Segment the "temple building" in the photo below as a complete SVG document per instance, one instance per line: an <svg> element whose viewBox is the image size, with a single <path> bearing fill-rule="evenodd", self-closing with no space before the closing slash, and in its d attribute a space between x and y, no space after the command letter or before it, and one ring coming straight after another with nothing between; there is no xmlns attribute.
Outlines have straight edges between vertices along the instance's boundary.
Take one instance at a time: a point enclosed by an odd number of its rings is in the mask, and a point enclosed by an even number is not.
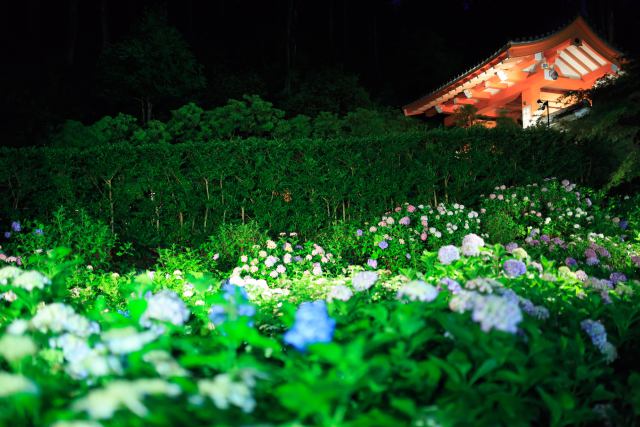
<svg viewBox="0 0 640 427"><path fill-rule="evenodd" d="M525 128L540 122L545 124L552 123L562 117L576 117L588 111L588 104L578 103L576 98L565 95L571 91L590 89L596 81L606 75L618 75L623 55L597 35L582 18L578 17L567 26L554 33L535 39L523 41L511 41L486 60L425 96L403 107L404 115L411 116L424 114L429 117L444 113L444 125L453 126L459 118L456 112L465 105L473 105L473 121L489 127L495 126L497 119L502 116L510 117Z"/></svg>

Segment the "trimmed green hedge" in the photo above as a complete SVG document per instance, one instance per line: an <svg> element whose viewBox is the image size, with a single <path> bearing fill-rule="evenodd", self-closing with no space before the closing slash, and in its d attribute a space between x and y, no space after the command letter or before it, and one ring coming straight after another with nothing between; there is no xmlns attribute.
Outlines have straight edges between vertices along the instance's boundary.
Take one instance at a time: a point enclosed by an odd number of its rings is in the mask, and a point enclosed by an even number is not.
<svg viewBox="0 0 640 427"><path fill-rule="evenodd" d="M273 231L296 231L304 235L339 219L366 220L405 201L420 203L448 200L471 200L499 184L520 184L555 175L583 182L589 166L582 146L576 144L568 134L538 129L524 131L509 129L440 129L418 134L385 135L377 138L357 138L334 140L304 139L289 141L258 139L136 146L126 143L98 146L87 149L53 148L1 149L0 154L0 185L4 201L0 213L5 220L48 217L60 204L72 209L84 208L92 215L107 222L122 238L149 245L204 238L221 223L253 220Z"/></svg>

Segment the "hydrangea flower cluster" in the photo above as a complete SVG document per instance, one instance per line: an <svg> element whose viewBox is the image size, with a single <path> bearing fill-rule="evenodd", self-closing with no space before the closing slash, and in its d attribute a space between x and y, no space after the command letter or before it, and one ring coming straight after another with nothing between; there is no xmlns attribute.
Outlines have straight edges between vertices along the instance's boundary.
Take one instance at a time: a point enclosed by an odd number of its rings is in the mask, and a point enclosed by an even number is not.
<svg viewBox="0 0 640 427"><path fill-rule="evenodd" d="M581 321L581 327L589 336L594 346L604 355L606 360L610 362L617 358L617 352L615 348L611 343L607 341L607 334L604 326L600 321L589 319Z"/></svg>
<svg viewBox="0 0 640 427"><path fill-rule="evenodd" d="M503 267L505 274L509 277L513 278L518 277L526 273L526 265L522 261L514 259L509 259L504 262Z"/></svg>
<svg viewBox="0 0 640 427"><path fill-rule="evenodd" d="M353 291L349 288L343 285L334 285L330 290L327 296L327 300L330 302L334 300L347 301L353 296Z"/></svg>
<svg viewBox="0 0 640 427"><path fill-rule="evenodd" d="M309 345L316 343L326 343L331 342L335 326L335 320L329 317L326 305L324 301L302 302L297 310L293 327L284 334L284 342L292 346L300 351L305 351Z"/></svg>
<svg viewBox="0 0 640 427"><path fill-rule="evenodd" d="M224 373L216 375L213 380L205 379L198 381L198 390L200 394L209 397L214 404L219 409L226 410L232 405L240 408L244 413L251 413L257 404L252 394L252 390L256 383L255 374L252 370L246 369L240 372L238 380L228 373Z"/></svg>
<svg viewBox="0 0 640 427"><path fill-rule="evenodd" d="M256 308L252 304L248 303L248 294L244 288L233 284L227 280L221 287L226 304L216 304L212 305L209 311L209 318L214 325L219 326L229 320L234 321L240 318L248 318L251 325L252 323L251 318L256 314Z"/></svg>
<svg viewBox="0 0 640 427"><path fill-rule="evenodd" d="M466 256L477 256L480 252L480 248L484 246L485 242L481 237L472 233L467 235L463 238L462 245L462 249L461 247L462 253Z"/></svg>
<svg viewBox="0 0 640 427"><path fill-rule="evenodd" d="M231 277L239 277L249 275L254 278L263 279L276 279L286 276L291 276L297 274L319 276L324 274L324 267L330 267L338 262L332 254L327 252L322 246L314 243L309 243L304 246L297 244L297 240L291 240L296 237L297 233L290 233L288 237L282 235L279 241L268 240L265 246L254 245L249 254L241 255L238 266L234 268Z"/></svg>
<svg viewBox="0 0 640 427"><path fill-rule="evenodd" d="M378 275L376 272L368 271L362 271L364 272L359 272L355 274L352 278L352 285L355 290L359 292L367 290L372 286L373 286L378 279Z"/></svg>
<svg viewBox="0 0 640 427"><path fill-rule="evenodd" d="M430 302L436 299L439 293L435 287L420 280L414 280L402 286L397 293L397 299L401 300L405 300L426 302Z"/></svg>
<svg viewBox="0 0 640 427"><path fill-rule="evenodd" d="M500 296L493 294L485 295L477 292L462 290L457 293L450 301L449 305L451 310L455 312L462 313L468 311L472 311L472 320L480 324L481 328L484 332L488 332L493 329L516 334L518 325L522 319L522 313L518 303L507 296Z"/></svg>
<svg viewBox="0 0 640 427"><path fill-rule="evenodd" d="M177 326L181 326L189 319L190 313L184 302L175 292L168 290L163 290L155 294L146 295L147 305L146 310L140 319L140 324L146 327L151 326L151 320L155 320L163 322L167 322Z"/></svg>
<svg viewBox="0 0 640 427"><path fill-rule="evenodd" d="M460 256L458 248L452 245L448 245L440 248L438 252L438 258L441 263L445 265L448 265L460 258Z"/></svg>
<svg viewBox="0 0 640 427"><path fill-rule="evenodd" d="M144 397L151 395L162 395L170 397L175 397L182 393L179 386L168 382L162 379L138 379L133 381L120 380L116 380L109 383L103 388L93 390L85 397L75 402L73 406L74 410L80 412L87 412L90 417L94 419L107 419L112 418L115 412L122 408L126 408L138 416L143 417L147 416L149 412L143 402Z"/></svg>

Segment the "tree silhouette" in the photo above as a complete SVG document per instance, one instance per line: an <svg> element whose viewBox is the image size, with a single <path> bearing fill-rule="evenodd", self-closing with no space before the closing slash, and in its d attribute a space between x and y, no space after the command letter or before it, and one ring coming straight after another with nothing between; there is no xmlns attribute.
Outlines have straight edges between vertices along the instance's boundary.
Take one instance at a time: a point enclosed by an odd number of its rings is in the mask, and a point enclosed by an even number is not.
<svg viewBox="0 0 640 427"><path fill-rule="evenodd" d="M182 34L175 28L168 24L165 10L156 8L147 10L143 18L130 37L108 47L100 58L99 69L104 96L116 101L136 100L141 112L141 119L144 124L152 119L153 106L159 102L167 100L182 100L190 94L207 86L202 67L195 58Z"/></svg>

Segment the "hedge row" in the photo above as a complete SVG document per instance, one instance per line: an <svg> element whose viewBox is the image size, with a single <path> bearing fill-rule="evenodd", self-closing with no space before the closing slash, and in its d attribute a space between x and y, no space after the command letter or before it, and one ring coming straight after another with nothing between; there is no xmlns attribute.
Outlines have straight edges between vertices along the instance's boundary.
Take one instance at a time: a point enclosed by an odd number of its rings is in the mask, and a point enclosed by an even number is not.
<svg viewBox="0 0 640 427"><path fill-rule="evenodd" d="M222 222L240 222L255 219L260 225L273 231L296 231L304 235L334 221L343 219L366 220L406 200L418 203L461 200L468 201L496 185L523 183L554 175L581 181L587 168L584 147L575 143L569 135L546 130L480 129L454 129L372 138L330 140L308 139L288 141L257 139L135 146L126 142L83 149L53 148L1 149L0 154L0 186L4 202L0 210L3 220L45 218L61 205L74 209L84 208L92 215L105 221L124 239L148 245L204 238Z"/></svg>

